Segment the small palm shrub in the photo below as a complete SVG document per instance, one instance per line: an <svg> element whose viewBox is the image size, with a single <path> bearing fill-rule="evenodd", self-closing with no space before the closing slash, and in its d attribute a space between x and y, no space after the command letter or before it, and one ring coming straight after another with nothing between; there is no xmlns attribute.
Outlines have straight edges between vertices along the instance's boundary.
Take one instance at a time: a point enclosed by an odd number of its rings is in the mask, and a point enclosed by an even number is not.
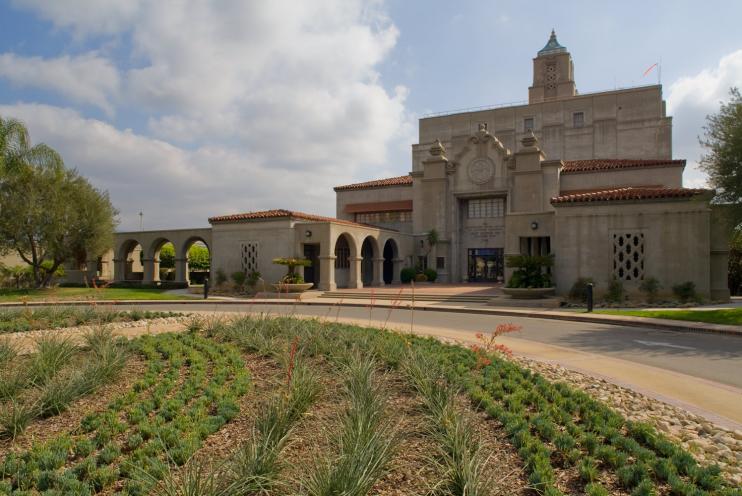
<svg viewBox="0 0 742 496"><path fill-rule="evenodd" d="M641 291L645 294L647 302L652 303L657 302L657 296L662 286L657 278L653 277L646 277L642 282L639 287L640 291Z"/></svg>
<svg viewBox="0 0 742 496"><path fill-rule="evenodd" d="M692 280L672 286L672 290L674 295L679 299L681 303L696 302L700 301L700 297L697 293L695 284Z"/></svg>
<svg viewBox="0 0 742 496"><path fill-rule="evenodd" d="M231 278L235 285L238 289L242 289L244 287L247 276L246 275L243 271L237 271L233 273L232 272Z"/></svg>
<svg viewBox="0 0 742 496"><path fill-rule="evenodd" d="M553 255L513 255L506 257L506 266L515 269L507 285L510 288L547 288L552 286L552 282L550 274L545 269L554 265L554 259Z"/></svg>
<svg viewBox="0 0 742 496"><path fill-rule="evenodd" d="M626 298L626 292L622 281L616 278L612 278L609 282L607 291L605 296L605 300L610 303L622 303Z"/></svg>
<svg viewBox="0 0 742 496"><path fill-rule="evenodd" d="M406 267L402 269L401 270L400 275L400 279L403 284L407 284L409 283L415 278L416 272L413 268Z"/></svg>
<svg viewBox="0 0 742 496"><path fill-rule="evenodd" d="M426 274L424 273L417 273L414 278L415 282L427 282L428 280L428 278Z"/></svg>

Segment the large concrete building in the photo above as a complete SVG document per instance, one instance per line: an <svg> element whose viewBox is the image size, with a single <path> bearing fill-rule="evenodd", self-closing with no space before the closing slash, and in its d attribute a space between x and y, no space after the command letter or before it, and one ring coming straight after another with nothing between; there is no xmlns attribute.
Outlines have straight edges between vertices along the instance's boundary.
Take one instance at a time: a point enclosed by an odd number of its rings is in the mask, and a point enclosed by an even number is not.
<svg viewBox="0 0 742 496"><path fill-rule="evenodd" d="M114 262L114 278L157 281L159 249L168 239L176 245L176 279L187 282L187 250L197 240L209 246L212 254L212 272L259 271L267 281L278 280L285 269L270 263L274 257L298 256L313 259L313 266L305 270L305 278L325 290L397 283L402 266L424 266L436 269L442 282L503 282L510 276L504 260L508 254L554 254L553 278L558 292L564 295L578 277L591 277L601 289L613 278L621 280L629 290L636 289L645 277L656 277L666 290L679 283L693 280L700 294L713 299L727 299L727 240L716 209L710 205L712 191L683 188L682 177L685 161L672 158L672 126L659 85L587 94L577 93L572 57L553 34L533 60L533 77L527 104L420 118L418 143L412 145L411 173L404 176L336 187L336 219L280 210L212 217L210 229L117 234ZM436 246L426 246L427 233L434 229L440 237ZM141 247L140 261L131 256L135 246ZM131 269L140 263L140 273Z"/></svg>

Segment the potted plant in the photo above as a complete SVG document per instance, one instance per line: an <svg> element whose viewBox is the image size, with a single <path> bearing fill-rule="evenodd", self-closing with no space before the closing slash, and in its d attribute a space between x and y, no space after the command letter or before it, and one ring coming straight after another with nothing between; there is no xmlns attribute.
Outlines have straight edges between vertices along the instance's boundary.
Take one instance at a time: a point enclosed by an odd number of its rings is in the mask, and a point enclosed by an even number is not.
<svg viewBox="0 0 742 496"><path fill-rule="evenodd" d="M311 266L311 260L300 258L277 258L272 260L274 264L287 266L288 270L287 274L277 283L272 285L278 292L288 292L290 293L303 292L311 288L314 284L310 283L305 283L303 277L295 272L296 267L300 266L305 267Z"/></svg>
<svg viewBox="0 0 742 496"><path fill-rule="evenodd" d="M552 295L556 292L551 280L551 276L545 269L552 266L554 261L553 255L513 255L506 258L506 263L507 267L516 269L513 273L505 288L503 288L503 292L512 298L521 299L537 299Z"/></svg>

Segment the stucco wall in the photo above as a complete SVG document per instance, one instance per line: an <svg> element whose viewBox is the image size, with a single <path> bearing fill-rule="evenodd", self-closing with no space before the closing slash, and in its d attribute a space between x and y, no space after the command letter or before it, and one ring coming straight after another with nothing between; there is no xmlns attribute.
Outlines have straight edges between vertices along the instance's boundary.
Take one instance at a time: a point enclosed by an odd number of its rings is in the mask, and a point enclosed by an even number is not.
<svg viewBox="0 0 742 496"><path fill-rule="evenodd" d="M679 201L589 204L557 206L556 210L552 250L555 254L555 265L554 270L558 293L565 295L578 277L590 277L594 279L597 293L603 293L613 274L613 234L639 232L644 234L644 277L654 276L663 286L662 292L668 294L674 285L688 281L694 281L699 293L708 297L710 289L710 210L706 201L695 200ZM628 291L637 291L640 281L623 283Z"/></svg>
<svg viewBox="0 0 742 496"><path fill-rule="evenodd" d="M349 190L336 192L336 218L346 220L355 221L355 214L347 212L346 206L360 203L387 202L413 200L413 189L411 185L407 186L398 186L391 186L365 189ZM412 221L404 222L378 223L380 227L408 233L412 232Z"/></svg>
<svg viewBox="0 0 742 496"><path fill-rule="evenodd" d="M670 159L672 155L671 140L671 118L666 117L661 86L651 86L566 97L554 101L419 119L419 145L413 145L413 170L420 170L428 147L438 138L447 148L455 136L471 136L477 131L479 123L487 123L490 133L494 135L508 148L515 152L521 149L520 141L525 135L524 118L534 118L534 131L547 158L569 160L603 158ZM573 128L573 112L584 112L584 127Z"/></svg>
<svg viewBox="0 0 742 496"><path fill-rule="evenodd" d="M258 270L267 283L277 282L286 274L286 267L272 264L272 259L280 257L290 257L295 256L295 234L290 220L284 219L274 221L250 222L227 224L213 224L212 229L213 260L212 275L219 269L223 270L228 277L233 273L242 270L241 251L241 243L258 242Z"/></svg>
<svg viewBox="0 0 742 496"><path fill-rule="evenodd" d="M560 191L582 190L628 186L659 186L671 188L682 188L682 179L683 167L678 166L670 167L645 167L630 169L620 169L595 172L560 174Z"/></svg>

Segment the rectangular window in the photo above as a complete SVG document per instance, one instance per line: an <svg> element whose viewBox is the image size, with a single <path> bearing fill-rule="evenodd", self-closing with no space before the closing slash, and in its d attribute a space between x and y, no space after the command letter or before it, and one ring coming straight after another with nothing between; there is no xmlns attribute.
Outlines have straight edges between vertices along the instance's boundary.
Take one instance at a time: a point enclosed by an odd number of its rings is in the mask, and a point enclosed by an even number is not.
<svg viewBox="0 0 742 496"><path fill-rule="evenodd" d="M576 128L580 128L584 127L584 112L576 112L574 113L573 114L573 127Z"/></svg>
<svg viewBox="0 0 742 496"><path fill-rule="evenodd" d="M427 256L418 256L418 268L421 270L426 270L428 267L427 260Z"/></svg>
<svg viewBox="0 0 742 496"><path fill-rule="evenodd" d="M445 269L445 257L437 257L436 260L436 269L439 270Z"/></svg>
<svg viewBox="0 0 742 496"><path fill-rule="evenodd" d="M372 224L402 222L411 222L411 212L407 211L390 211L388 212L381 212L359 213L355 213L355 221L359 223Z"/></svg>
<svg viewBox="0 0 742 496"><path fill-rule="evenodd" d="M534 118L530 117L524 119L524 132L533 131L534 129Z"/></svg>
<svg viewBox="0 0 742 496"><path fill-rule="evenodd" d="M500 217L504 216L504 200L501 198L487 198L483 199L468 200L468 218L487 218Z"/></svg>

